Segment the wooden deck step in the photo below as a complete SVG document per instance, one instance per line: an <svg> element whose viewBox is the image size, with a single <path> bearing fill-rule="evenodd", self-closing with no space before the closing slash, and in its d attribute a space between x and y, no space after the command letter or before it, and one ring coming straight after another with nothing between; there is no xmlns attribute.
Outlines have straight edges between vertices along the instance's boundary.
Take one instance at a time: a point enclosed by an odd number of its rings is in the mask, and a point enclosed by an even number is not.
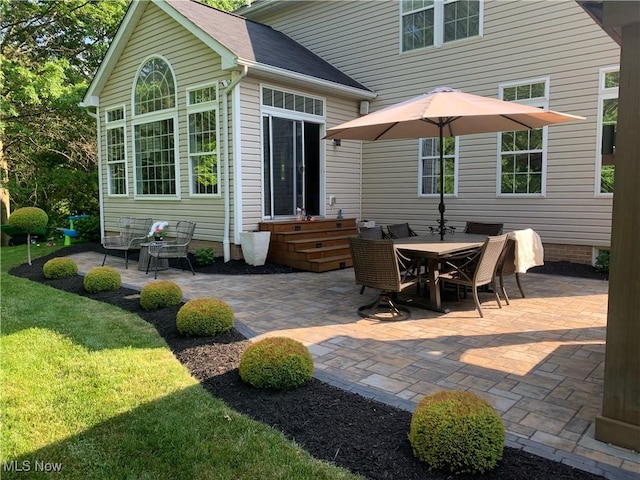
<svg viewBox="0 0 640 480"><path fill-rule="evenodd" d="M351 267L352 263L349 247L349 237L357 235L357 229L355 219L319 219L313 222L282 221L270 222L264 222L259 225L260 230L267 230L272 232L268 256L268 260L277 263L308 271L321 272Z"/></svg>

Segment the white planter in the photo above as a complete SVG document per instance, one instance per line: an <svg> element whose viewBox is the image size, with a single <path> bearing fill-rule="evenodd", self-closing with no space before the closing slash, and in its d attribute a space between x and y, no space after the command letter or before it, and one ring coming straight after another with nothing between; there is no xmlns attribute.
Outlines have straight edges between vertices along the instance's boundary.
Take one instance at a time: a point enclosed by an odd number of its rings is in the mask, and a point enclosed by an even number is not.
<svg viewBox="0 0 640 480"><path fill-rule="evenodd" d="M240 232L240 238L243 255L246 263L255 266L264 265L267 256L269 245L271 231L259 231L257 232Z"/></svg>
<svg viewBox="0 0 640 480"><path fill-rule="evenodd" d="M356 225L361 228L374 228L376 224L376 222L375 221L361 221Z"/></svg>

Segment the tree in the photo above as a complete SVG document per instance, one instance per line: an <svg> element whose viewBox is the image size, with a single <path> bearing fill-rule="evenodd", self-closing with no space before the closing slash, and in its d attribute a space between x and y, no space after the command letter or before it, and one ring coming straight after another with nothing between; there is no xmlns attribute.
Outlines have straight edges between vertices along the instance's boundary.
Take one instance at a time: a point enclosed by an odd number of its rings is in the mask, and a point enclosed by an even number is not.
<svg viewBox="0 0 640 480"><path fill-rule="evenodd" d="M97 165L95 121L78 105L109 44L124 13L127 4L126 0L113 0L98 2L83 0L70 0L59 2L37 0L16 2L9 0L0 0L1 22L0 62L2 66L0 73L0 108L3 114L0 124L0 165L3 171L2 185L5 199L9 190L13 206L38 206L47 212L58 224L67 215L74 213L97 213Z"/></svg>

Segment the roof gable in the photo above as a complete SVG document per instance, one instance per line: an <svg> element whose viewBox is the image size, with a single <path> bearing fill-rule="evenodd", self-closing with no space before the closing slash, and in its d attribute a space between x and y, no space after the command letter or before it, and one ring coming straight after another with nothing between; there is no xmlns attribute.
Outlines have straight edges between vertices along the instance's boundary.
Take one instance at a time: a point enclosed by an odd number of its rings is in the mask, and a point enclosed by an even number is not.
<svg viewBox="0 0 640 480"><path fill-rule="evenodd" d="M192 0L153 0L132 2L101 65L93 79L82 102L82 106L97 106L100 93L149 3L155 4L188 31L221 56L222 68L232 70L241 66L274 72L283 76L305 77L311 80L317 79L336 86L371 95L371 91L289 37L266 25L251 21L237 15L225 12Z"/></svg>

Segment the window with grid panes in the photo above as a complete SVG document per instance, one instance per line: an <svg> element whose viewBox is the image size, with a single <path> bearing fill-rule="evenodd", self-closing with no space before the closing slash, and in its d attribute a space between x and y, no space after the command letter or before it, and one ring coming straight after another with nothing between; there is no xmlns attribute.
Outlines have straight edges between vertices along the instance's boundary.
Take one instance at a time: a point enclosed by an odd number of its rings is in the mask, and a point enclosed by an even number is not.
<svg viewBox="0 0 640 480"><path fill-rule="evenodd" d="M168 62L159 57L152 57L145 62L138 75L134 89L134 120L135 190L136 196L178 196L176 148L176 91L173 73Z"/></svg>
<svg viewBox="0 0 640 480"><path fill-rule="evenodd" d="M500 182L499 193L503 195L515 194L522 195L542 195L545 189L544 184L546 161L546 127L530 130L499 132L500 161L498 165ZM548 86L546 80L531 82L524 82L520 84L501 85L500 94L502 100L522 103L547 109L548 101Z"/></svg>
<svg viewBox="0 0 640 480"><path fill-rule="evenodd" d="M482 0L401 0L401 48L403 52L431 46L438 46L452 41L481 35L481 26Z"/></svg>
<svg viewBox="0 0 640 480"><path fill-rule="evenodd" d="M425 138L420 140L420 161L419 165L420 185L420 195L439 195L440 191L440 163L439 142L439 138ZM443 137L444 181L444 195L451 195L455 194L455 189L457 173L458 144L457 137Z"/></svg>
<svg viewBox="0 0 640 480"><path fill-rule="evenodd" d="M107 109L105 115L105 122L107 174L108 195L127 195L126 169L126 150L125 129L126 127L124 106L119 108Z"/></svg>
<svg viewBox="0 0 640 480"><path fill-rule="evenodd" d="M220 168L218 160L218 124L217 83L207 86L189 90L187 94L188 140L190 179L190 191L192 195L219 195L219 188Z"/></svg>

